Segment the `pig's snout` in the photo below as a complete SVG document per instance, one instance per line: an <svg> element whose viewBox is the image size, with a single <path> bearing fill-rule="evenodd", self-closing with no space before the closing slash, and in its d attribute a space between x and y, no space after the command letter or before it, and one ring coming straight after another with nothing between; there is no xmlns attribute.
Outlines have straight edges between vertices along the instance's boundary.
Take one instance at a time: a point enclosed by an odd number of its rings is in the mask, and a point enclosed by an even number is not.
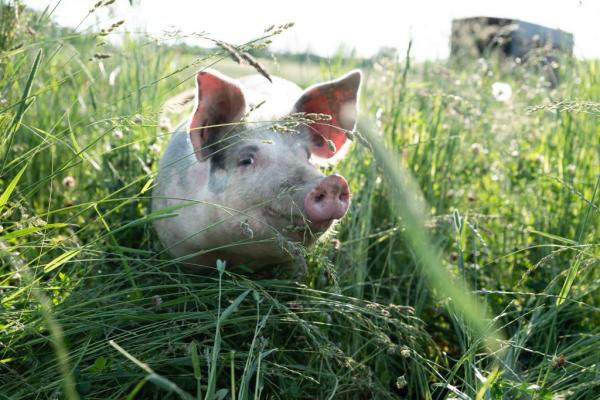
<svg viewBox="0 0 600 400"><path fill-rule="evenodd" d="M330 226L334 219L339 219L344 216L349 206L350 198L350 193L347 182L342 176L336 175L331 175L326 177L313 189L306 195L304 202L304 206L306 214L312 225L319 230L325 230Z"/></svg>

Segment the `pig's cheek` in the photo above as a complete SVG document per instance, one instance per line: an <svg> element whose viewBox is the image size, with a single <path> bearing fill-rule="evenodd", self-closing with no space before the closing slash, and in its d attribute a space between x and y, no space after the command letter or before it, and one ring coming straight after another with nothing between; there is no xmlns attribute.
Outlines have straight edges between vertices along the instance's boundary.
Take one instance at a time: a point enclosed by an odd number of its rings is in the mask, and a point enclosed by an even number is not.
<svg viewBox="0 0 600 400"><path fill-rule="evenodd" d="M254 213L255 205L265 200L260 194L260 186L265 185L264 178L262 182L256 181L255 177L250 174L239 175L231 176L228 181L228 187L224 194L224 201L233 208L237 210L243 210L247 213L252 214Z"/></svg>
<svg viewBox="0 0 600 400"><path fill-rule="evenodd" d="M207 183L208 174L207 167L203 164L196 164L188 169L187 178L187 182L190 182L196 190L202 190Z"/></svg>
<svg viewBox="0 0 600 400"><path fill-rule="evenodd" d="M209 190L213 193L217 195L222 194L225 192L228 185L228 174L223 170L217 170L212 172L208 178L209 179L208 184Z"/></svg>

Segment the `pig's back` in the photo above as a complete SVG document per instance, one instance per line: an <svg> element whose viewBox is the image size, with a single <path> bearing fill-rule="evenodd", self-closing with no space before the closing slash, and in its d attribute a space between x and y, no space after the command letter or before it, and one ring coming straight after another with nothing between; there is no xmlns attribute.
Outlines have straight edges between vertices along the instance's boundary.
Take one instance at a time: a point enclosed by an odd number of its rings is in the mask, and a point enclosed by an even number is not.
<svg viewBox="0 0 600 400"><path fill-rule="evenodd" d="M302 89L296 84L282 78L275 76L271 76L273 83L269 82L266 78L260 75L252 75L243 77L238 80L243 87L247 105L250 108L264 102L260 107L250 114L250 118L257 119L270 119L273 117L280 117L285 115L291 111L295 103L302 94Z"/></svg>
<svg viewBox="0 0 600 400"><path fill-rule="evenodd" d="M156 181L156 185L153 192L152 210L156 211L168 206L173 202L168 199L179 198L184 198L185 193L181 189L185 188L181 181L187 176L187 172L189 168L197 163L187 129L188 122L186 120L176 128L171 137L160 161Z"/></svg>

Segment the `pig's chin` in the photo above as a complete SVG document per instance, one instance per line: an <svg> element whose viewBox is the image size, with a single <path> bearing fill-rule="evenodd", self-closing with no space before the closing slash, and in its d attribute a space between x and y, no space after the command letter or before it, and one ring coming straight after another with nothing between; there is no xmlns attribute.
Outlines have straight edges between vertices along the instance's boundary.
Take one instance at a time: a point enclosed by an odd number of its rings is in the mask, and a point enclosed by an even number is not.
<svg viewBox="0 0 600 400"><path fill-rule="evenodd" d="M281 212L270 206L264 207L264 214L270 225L277 228L285 236L290 239L300 241L307 245L314 243L332 224L333 220L313 222L307 219L303 215Z"/></svg>

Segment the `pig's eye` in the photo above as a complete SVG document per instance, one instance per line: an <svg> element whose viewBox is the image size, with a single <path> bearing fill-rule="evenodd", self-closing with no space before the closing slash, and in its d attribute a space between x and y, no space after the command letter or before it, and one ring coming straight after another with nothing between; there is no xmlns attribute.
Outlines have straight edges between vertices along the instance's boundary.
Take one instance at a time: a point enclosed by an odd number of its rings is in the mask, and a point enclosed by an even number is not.
<svg viewBox="0 0 600 400"><path fill-rule="evenodd" d="M243 156L238 163L239 166L249 166L253 164L254 164L255 160L253 155L246 155L248 156Z"/></svg>

